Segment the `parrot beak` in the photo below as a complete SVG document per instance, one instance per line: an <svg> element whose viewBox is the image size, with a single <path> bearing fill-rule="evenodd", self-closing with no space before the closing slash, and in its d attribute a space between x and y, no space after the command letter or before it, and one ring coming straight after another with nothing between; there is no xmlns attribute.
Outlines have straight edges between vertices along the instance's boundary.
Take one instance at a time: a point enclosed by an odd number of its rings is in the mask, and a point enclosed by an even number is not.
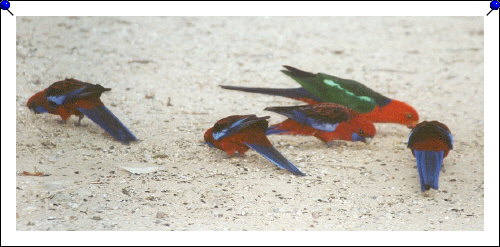
<svg viewBox="0 0 500 247"><path fill-rule="evenodd" d="M35 108L36 107L34 103L35 102L28 102L27 106L31 112L36 113Z"/></svg>
<svg viewBox="0 0 500 247"><path fill-rule="evenodd" d="M416 128L415 127L418 123L418 121L415 121L410 123L406 126L410 129Z"/></svg>

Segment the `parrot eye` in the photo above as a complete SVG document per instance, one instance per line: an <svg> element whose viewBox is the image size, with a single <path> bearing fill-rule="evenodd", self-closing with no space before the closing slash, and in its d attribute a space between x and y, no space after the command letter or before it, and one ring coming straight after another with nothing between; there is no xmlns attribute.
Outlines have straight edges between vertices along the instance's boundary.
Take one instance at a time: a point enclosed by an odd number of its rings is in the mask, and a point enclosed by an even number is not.
<svg viewBox="0 0 500 247"><path fill-rule="evenodd" d="M413 118L413 114L407 114L406 117L408 119L412 119Z"/></svg>

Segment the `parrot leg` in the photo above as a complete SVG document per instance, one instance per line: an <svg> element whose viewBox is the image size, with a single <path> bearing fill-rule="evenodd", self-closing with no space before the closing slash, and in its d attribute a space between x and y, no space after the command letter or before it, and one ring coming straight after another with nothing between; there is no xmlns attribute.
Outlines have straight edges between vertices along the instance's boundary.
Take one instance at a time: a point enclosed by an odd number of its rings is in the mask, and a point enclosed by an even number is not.
<svg viewBox="0 0 500 247"><path fill-rule="evenodd" d="M57 122L61 124L66 124L68 119L70 118L71 114L70 114L65 110L62 108L58 108L62 110L61 111L57 113L61 118L62 119Z"/></svg>
<svg viewBox="0 0 500 247"><path fill-rule="evenodd" d="M78 115L79 118L77 123L75 123L75 126L84 126L86 125L82 125L81 122L81 121L84 117L84 115Z"/></svg>

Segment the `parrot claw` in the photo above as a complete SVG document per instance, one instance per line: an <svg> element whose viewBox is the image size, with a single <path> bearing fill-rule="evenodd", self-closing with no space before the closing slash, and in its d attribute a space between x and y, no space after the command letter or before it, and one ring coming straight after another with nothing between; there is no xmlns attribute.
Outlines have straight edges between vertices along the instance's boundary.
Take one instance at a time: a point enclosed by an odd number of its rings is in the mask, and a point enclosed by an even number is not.
<svg viewBox="0 0 500 247"><path fill-rule="evenodd" d="M67 120L58 120L56 121L60 124L66 124L67 122Z"/></svg>
<svg viewBox="0 0 500 247"><path fill-rule="evenodd" d="M89 125L85 125L81 123L81 120L85 117L83 115L81 116L79 116L79 118L78 122L75 123L75 126L83 127L87 127Z"/></svg>

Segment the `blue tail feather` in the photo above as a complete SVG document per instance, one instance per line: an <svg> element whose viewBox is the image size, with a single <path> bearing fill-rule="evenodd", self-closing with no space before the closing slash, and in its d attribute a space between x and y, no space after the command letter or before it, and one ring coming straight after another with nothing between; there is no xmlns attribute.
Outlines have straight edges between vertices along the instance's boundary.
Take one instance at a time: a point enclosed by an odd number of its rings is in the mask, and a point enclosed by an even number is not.
<svg viewBox="0 0 500 247"><path fill-rule="evenodd" d="M444 151L428 151L414 150L415 155L417 162L417 168L419 173L421 188L422 192L428 190L432 188L437 190L438 188L439 177L441 169L444 156Z"/></svg>
<svg viewBox="0 0 500 247"><path fill-rule="evenodd" d="M131 132L128 128L124 126L116 116L103 105L102 106L98 106L91 109L77 108L78 110L102 128L113 137L117 140L124 143L128 143L132 141L136 141L137 139Z"/></svg>
<svg viewBox="0 0 500 247"><path fill-rule="evenodd" d="M291 172L296 175L304 176L306 175L290 162L277 150L274 147L270 146L264 146L262 145L245 143L246 145L259 153L280 168L285 169Z"/></svg>

